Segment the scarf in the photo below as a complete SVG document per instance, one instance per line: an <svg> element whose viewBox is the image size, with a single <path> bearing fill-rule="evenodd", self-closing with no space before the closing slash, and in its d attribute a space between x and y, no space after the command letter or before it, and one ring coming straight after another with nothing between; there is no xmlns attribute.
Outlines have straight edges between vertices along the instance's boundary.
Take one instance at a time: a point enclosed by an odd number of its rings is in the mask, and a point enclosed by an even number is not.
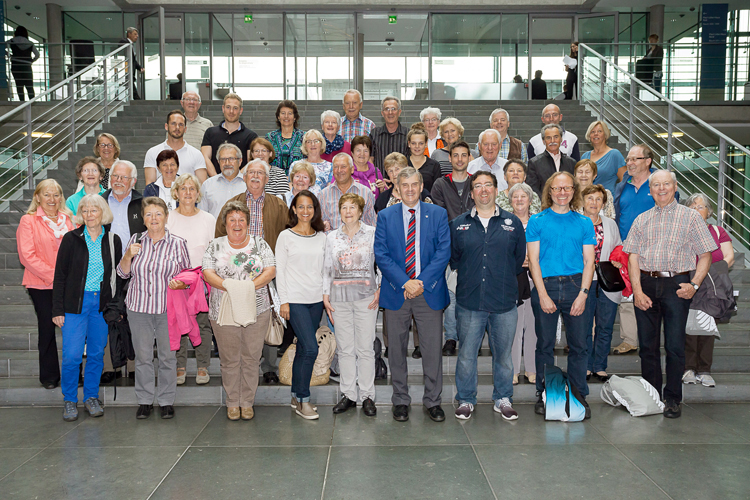
<svg viewBox="0 0 750 500"><path fill-rule="evenodd" d="M339 134L337 134L333 141L329 141L324 134L324 137L326 144L325 154L331 154L332 152L341 150L344 146L344 141L343 137Z"/></svg>
<svg viewBox="0 0 750 500"><path fill-rule="evenodd" d="M58 214L58 223L53 222L50 218L45 215L41 218L47 223L49 227L53 232L56 239L62 238L68 231L67 224L66 226L67 216L61 210Z"/></svg>

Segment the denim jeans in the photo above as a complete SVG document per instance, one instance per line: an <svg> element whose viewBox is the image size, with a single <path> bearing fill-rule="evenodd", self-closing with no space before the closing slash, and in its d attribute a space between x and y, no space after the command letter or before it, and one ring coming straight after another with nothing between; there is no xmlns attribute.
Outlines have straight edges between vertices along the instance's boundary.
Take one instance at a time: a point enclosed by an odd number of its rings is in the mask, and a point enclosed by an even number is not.
<svg viewBox="0 0 750 500"><path fill-rule="evenodd" d="M587 347L589 352L587 369L594 373L607 370L607 362L612 340L614 323L616 316L618 304L610 300L598 285L597 281L593 280L587 301L585 314L588 314L587 333ZM594 339L592 339L591 332L595 321Z"/></svg>
<svg viewBox="0 0 750 500"><path fill-rule="evenodd" d="M458 341L456 310L456 298L455 293L449 290L450 302L444 313L444 327L445 331L444 338L445 341L451 340Z"/></svg>
<svg viewBox="0 0 750 500"><path fill-rule="evenodd" d="M591 335L591 329L587 330L588 316L585 310L579 317L571 315L570 310L581 289L582 277L581 273L569 276L560 276L548 277L543 279L546 291L558 309L550 314L544 312L541 307L537 288L532 289L532 307L534 312L537 340L535 359L537 372L536 387L537 392L541 393L544 388L544 365L554 365L554 350L558 317L562 313L569 349L567 370L570 381L584 397L588 395L588 386L586 380L586 367L588 359L588 351L586 345L586 335Z"/></svg>
<svg viewBox="0 0 750 500"><path fill-rule="evenodd" d="M78 402L78 381L83 354L85 347L87 355L84 376L84 401L92 397L98 397L100 380L102 374L104 350L107 343L108 327L99 309L100 303L100 292L84 291L81 314L66 313L64 324L62 328L62 362L61 385L64 401Z"/></svg>
<svg viewBox="0 0 750 500"><path fill-rule="evenodd" d="M477 354L484 336L485 328L490 324L489 335L489 340L492 352L493 374L493 400L508 398L512 401L513 389L512 381L513 377L512 348L517 322L517 307L505 313L492 313L467 309L457 304L457 328L460 345L456 367L456 386L457 390L456 399L459 403L477 404Z"/></svg>
<svg viewBox="0 0 750 500"><path fill-rule="evenodd" d="M296 304L290 303L290 321L297 338L296 351L292 369L292 377L291 394L300 402L310 402L310 383L314 364L318 354L318 346L316 336L316 332L320 323L323 310L323 301L310 304Z"/></svg>
<svg viewBox="0 0 750 500"><path fill-rule="evenodd" d="M642 377L662 394L662 384L663 380L661 365L660 336L662 319L664 326L664 346L666 353L666 384L663 391L663 398L680 403L683 395L681 379L685 368L685 350L686 336L685 331L691 300L679 298L676 293L681 283L688 283L690 279L689 275L682 275L669 278L654 278L641 274L641 284L643 292L651 299L652 305L646 312L636 307L635 312L638 327L639 353L642 365Z"/></svg>

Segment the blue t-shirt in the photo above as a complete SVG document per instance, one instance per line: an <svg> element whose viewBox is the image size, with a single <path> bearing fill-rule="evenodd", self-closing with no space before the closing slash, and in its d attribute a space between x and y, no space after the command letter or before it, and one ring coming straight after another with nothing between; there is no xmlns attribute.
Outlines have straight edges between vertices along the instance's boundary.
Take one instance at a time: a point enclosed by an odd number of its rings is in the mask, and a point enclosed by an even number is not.
<svg viewBox="0 0 750 500"><path fill-rule="evenodd" d="M597 168L597 175L593 182L602 185L611 192L614 193L616 184L618 183L617 172L620 168L626 165L625 159L619 150L612 149L596 162ZM588 151L581 155L581 159L590 159L592 152Z"/></svg>
<svg viewBox="0 0 750 500"><path fill-rule="evenodd" d="M654 207L655 203L651 194L648 180L636 189L632 182L632 177L626 180L620 195L619 202L618 224L622 241L626 240L630 229L633 223L638 216Z"/></svg>
<svg viewBox="0 0 750 500"><path fill-rule="evenodd" d="M565 214L559 214L549 208L530 217L526 231L526 242L539 242L539 261L543 278L554 276L567 276L582 273L584 268L583 255L583 245L597 245L593 223L589 218L571 210Z"/></svg>

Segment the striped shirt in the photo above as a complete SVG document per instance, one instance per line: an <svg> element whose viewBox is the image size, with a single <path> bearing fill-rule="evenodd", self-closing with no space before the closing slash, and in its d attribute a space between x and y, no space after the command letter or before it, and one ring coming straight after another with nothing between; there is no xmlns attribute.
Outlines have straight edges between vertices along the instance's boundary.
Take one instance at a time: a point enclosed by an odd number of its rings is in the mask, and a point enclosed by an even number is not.
<svg viewBox="0 0 750 500"><path fill-rule="evenodd" d="M127 243L127 247L131 246L139 235L143 235L140 242L142 246L138 254L132 259L129 273L125 273L119 263L117 267L117 273L122 279L132 278L130 284L125 302L128 310L145 314L161 314L166 312L168 282L180 272L190 267L187 245L184 239L165 230L165 236L155 243L146 232L134 234Z"/></svg>
<svg viewBox="0 0 750 500"><path fill-rule="evenodd" d="M246 192L246 203L250 213L250 221L248 221L248 232L249 234L263 238L263 210L265 198L265 192L256 199L254 199L250 192Z"/></svg>
<svg viewBox="0 0 750 500"><path fill-rule="evenodd" d="M383 165L385 157L392 152L400 152L408 157L410 154L407 147L407 138L408 129L399 122L398 127L394 133L388 132L386 126L377 127L369 134L373 144L373 150L372 155L376 167L386 176Z"/></svg>
<svg viewBox="0 0 750 500"><path fill-rule="evenodd" d="M204 135L207 129L214 126L213 125L212 121L199 115L192 121L188 120L186 124L186 130L183 137L183 140L196 149L200 150Z"/></svg>
<svg viewBox="0 0 750 500"><path fill-rule="evenodd" d="M323 220L329 222L331 230L338 229L341 225L341 218L338 204L340 198L344 194L335 182L323 190L318 197L321 205ZM370 189L352 180L351 186L347 189L346 193L355 193L363 197L365 201L365 208L361 219L366 225L375 226L376 222L376 217L374 211L374 197Z"/></svg>
<svg viewBox="0 0 750 500"><path fill-rule="evenodd" d="M285 194L290 191L289 180L288 176L279 168L271 165L268 181L264 189L265 192L283 199Z"/></svg>
<svg viewBox="0 0 750 500"><path fill-rule="evenodd" d="M351 142L352 139L357 136L369 135L371 131L376 127L373 121L365 117L360 113L358 117L354 120L349 120L345 115L342 119L339 133L343 137L345 141Z"/></svg>
<svg viewBox="0 0 750 500"><path fill-rule="evenodd" d="M645 271L684 272L696 269L696 256L716 250L718 246L709 232L707 224L697 211L678 204L676 200L663 208L657 206L641 214L635 219L623 247L624 252L637 254L640 258L639 263L640 269Z"/></svg>

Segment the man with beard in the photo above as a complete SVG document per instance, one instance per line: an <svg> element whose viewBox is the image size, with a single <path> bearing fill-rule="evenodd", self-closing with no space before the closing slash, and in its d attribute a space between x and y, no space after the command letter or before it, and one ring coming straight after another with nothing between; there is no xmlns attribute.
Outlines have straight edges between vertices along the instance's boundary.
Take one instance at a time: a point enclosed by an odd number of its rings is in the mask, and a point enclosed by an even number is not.
<svg viewBox="0 0 750 500"><path fill-rule="evenodd" d="M221 174L211 177L201 185L201 200L199 204L199 208L212 214L218 220L222 209L228 200L244 192L246 187L243 177L238 175L242 161L242 154L240 149L233 144L226 143L219 146L216 156L221 167Z"/></svg>
<svg viewBox="0 0 750 500"><path fill-rule="evenodd" d="M235 93L230 92L224 98L222 108L224 119L219 125L208 128L204 135L200 150L203 156L208 175L213 176L217 174L221 168L215 155L220 145L226 142L236 145L242 152L241 166L250 159L249 151L251 144L259 135L240 121L243 110L242 98Z"/></svg>
<svg viewBox="0 0 750 500"><path fill-rule="evenodd" d="M167 140L147 150L144 161L145 179L147 185L155 182L159 175L156 160L158 154L165 150L171 149L177 153L179 160L179 166L178 175L189 173L196 175L202 183L206 180L207 174L205 161L200 151L190 145L183 139L186 129L187 120L182 110L173 110L167 116L165 127L167 134Z"/></svg>
<svg viewBox="0 0 750 500"><path fill-rule="evenodd" d="M566 155L561 149L561 143L564 132L561 126L556 124L550 124L543 127L541 133L545 146L545 150L530 160L528 167L528 174L526 183L541 197L544 186L547 180L556 172L560 172L564 171L573 174L576 160Z"/></svg>

